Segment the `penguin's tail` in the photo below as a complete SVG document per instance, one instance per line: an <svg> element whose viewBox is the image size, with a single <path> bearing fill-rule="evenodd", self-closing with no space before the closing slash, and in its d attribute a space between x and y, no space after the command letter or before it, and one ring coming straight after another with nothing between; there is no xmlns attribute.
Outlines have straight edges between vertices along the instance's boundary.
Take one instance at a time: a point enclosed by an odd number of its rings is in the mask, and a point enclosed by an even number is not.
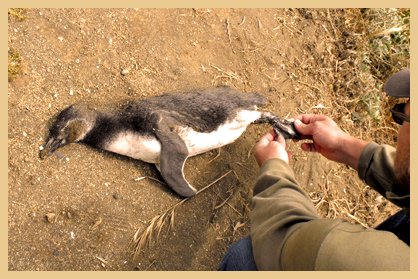
<svg viewBox="0 0 418 279"><path fill-rule="evenodd" d="M249 92L248 94L247 92L248 98L249 100L258 107L261 107L267 104L267 98L263 95L262 95L258 92Z"/></svg>

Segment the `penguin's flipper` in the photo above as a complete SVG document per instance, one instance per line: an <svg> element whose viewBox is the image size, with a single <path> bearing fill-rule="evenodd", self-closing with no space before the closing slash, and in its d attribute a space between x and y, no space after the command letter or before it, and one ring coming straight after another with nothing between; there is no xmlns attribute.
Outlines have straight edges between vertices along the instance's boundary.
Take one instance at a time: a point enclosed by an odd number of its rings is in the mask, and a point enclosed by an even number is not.
<svg viewBox="0 0 418 279"><path fill-rule="evenodd" d="M196 190L185 180L183 170L185 162L189 155L187 146L181 137L177 134L175 127L180 124L170 116L169 113L163 112L158 114L158 118L155 133L161 145L160 170L162 176L169 187L182 197L192 197L196 194Z"/></svg>

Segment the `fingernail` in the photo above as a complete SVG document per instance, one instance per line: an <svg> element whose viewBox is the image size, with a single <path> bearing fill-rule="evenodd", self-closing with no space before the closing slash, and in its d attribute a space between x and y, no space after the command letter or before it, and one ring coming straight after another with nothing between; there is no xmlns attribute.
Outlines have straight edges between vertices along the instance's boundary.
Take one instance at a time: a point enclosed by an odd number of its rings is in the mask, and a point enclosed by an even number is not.
<svg viewBox="0 0 418 279"><path fill-rule="evenodd" d="M300 125L301 123L302 122L298 119L296 119L295 122L296 125Z"/></svg>

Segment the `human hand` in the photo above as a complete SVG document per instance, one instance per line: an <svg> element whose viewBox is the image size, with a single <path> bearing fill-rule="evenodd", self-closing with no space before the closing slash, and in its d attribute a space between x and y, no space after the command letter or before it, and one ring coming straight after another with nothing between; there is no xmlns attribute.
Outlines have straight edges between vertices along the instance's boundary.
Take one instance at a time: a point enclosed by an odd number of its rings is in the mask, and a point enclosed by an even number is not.
<svg viewBox="0 0 418 279"><path fill-rule="evenodd" d="M305 151L318 152L328 159L338 162L347 164L357 170L358 160L367 142L355 138L342 131L334 121L328 117L323 115L318 115L307 114L294 117L295 121L295 126L298 132L302 134L301 139L311 139L312 143L302 143L301 148ZM298 140L294 140L296 143Z"/></svg>
<svg viewBox="0 0 418 279"><path fill-rule="evenodd" d="M277 138L273 130L267 134L262 137L257 145L256 145L254 153L255 159L260 167L266 160L273 158L278 158L283 160L288 163L291 153L286 151L287 145L283 137Z"/></svg>

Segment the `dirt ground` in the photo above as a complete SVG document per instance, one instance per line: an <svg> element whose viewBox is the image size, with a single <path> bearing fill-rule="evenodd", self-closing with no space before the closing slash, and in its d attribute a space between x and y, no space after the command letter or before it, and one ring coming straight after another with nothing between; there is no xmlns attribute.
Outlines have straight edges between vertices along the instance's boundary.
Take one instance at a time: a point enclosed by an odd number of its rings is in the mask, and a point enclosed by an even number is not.
<svg viewBox="0 0 418 279"><path fill-rule="evenodd" d="M23 70L8 86L8 270L215 270L231 244L249 234L252 189L258 170L252 151L259 138L271 129L268 125L252 125L234 144L188 159L185 168L185 177L198 190L223 177L195 197L176 207L174 220L160 219L162 227L158 240L155 233L135 258L130 243L136 232L142 233L154 218L182 200L162 184L148 177L163 181L156 168L152 165L111 153L93 149L82 144L72 144L60 150L64 158L53 156L43 161L39 159L40 146L44 146L52 120L64 108L73 103L104 104L131 98L145 98L169 92L178 92L196 88L202 89L220 85L235 87L243 92L258 91L269 99L269 104L261 109L289 118L302 113L322 113L331 115L338 86L326 70L317 71L327 54L336 49L330 42L336 32L326 10L284 9L27 9L22 20L9 15L8 45L18 52L22 60ZM334 218L337 211L322 211L319 202L325 193L350 202L366 187L352 170L324 159L318 155L300 152L299 144L288 143L293 155L290 163L299 182L317 204L319 213L325 217ZM380 196L372 196L372 211L387 205ZM353 212L349 221L358 222ZM356 127L347 125L347 132Z"/></svg>

